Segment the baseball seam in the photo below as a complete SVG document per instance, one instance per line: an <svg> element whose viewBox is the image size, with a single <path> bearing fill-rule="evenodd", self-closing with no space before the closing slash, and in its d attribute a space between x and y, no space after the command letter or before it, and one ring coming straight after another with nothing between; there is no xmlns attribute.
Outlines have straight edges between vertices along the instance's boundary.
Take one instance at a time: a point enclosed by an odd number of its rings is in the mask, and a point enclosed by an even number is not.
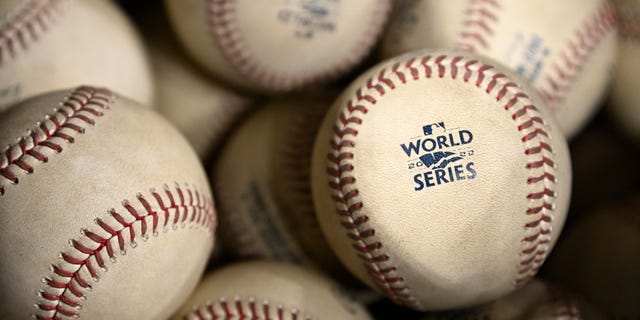
<svg viewBox="0 0 640 320"><path fill-rule="evenodd" d="M277 171L282 178L282 182L277 184L276 201L288 211L293 220L292 225L298 229L292 229L292 234L300 244L300 247L310 262L322 267L322 261L328 258L339 263L324 238L309 237L309 230L320 231L319 223L315 214L311 193L311 157L314 141L325 114L327 110L322 103L309 105L304 111L293 114L286 120L288 124L283 129L274 159ZM318 100L327 102L324 98Z"/></svg>
<svg viewBox="0 0 640 320"><path fill-rule="evenodd" d="M626 10L619 9L617 12L618 20L619 34L621 39L625 41L630 42L640 43L640 14L632 10Z"/></svg>
<svg viewBox="0 0 640 320"><path fill-rule="evenodd" d="M550 72L546 75L544 83L539 89L543 96L554 109L559 107L564 101L577 77L588 62L592 54L598 47L602 40L609 35L616 32L616 23L615 8L608 0L603 2L597 10L579 29L575 30L573 36L566 41L565 49L557 54L560 61L552 64Z"/></svg>
<svg viewBox="0 0 640 320"><path fill-rule="evenodd" d="M251 297L247 299L242 299L237 296L233 299L233 303L229 303L227 297L221 297L214 303L208 301L205 306L199 306L195 305L192 312L183 316L183 320L187 320L194 317L200 320L211 319L216 320L239 319L243 319L287 320L311 320L312 316L302 316L299 308L286 308L280 304L273 306L267 299L260 304L256 303L255 298ZM271 317L274 310L277 318Z"/></svg>
<svg viewBox="0 0 640 320"><path fill-rule="evenodd" d="M194 224L205 227L213 234L215 227L215 218L211 202L197 191L192 191L188 186L183 188L176 185L175 192L165 185L165 199L157 192L151 190L151 198L155 200L157 209L153 209L151 203L140 193L136 197L140 205L137 209L128 201L122 201L122 207L130 214L129 218L113 209L109 210L109 217L105 219L96 219L97 231L83 230L83 237L69 240L72 249L60 254L60 263L50 265L51 275L43 280L45 287L37 292L41 300L35 304L37 310L33 317L39 319L58 319L62 316L73 317L78 315L82 300L86 300L86 291L92 290L88 278L98 282L99 276L96 266L106 273L105 256L115 262L116 257L114 247L124 256L127 244L136 247L136 236L146 241L150 223L154 237L160 223L166 228L170 221L175 229L177 225ZM8 147L4 154L0 155L0 175L2 182L19 183L18 176L20 172L34 173L36 163L47 163L51 153L61 153L63 149L62 143L73 144L78 135L84 134L86 129L95 124L98 118L102 117L116 97L108 90L83 86L70 93L58 107L26 135L18 139L17 143ZM0 194L4 194L6 190L5 186L0 184ZM193 212L187 222L189 212Z"/></svg>
<svg viewBox="0 0 640 320"><path fill-rule="evenodd" d="M0 31L0 66L7 61L17 56L19 48L23 51L27 50L32 42L37 41L42 34L50 28L63 10L63 5L69 0L50 0L46 1L32 1L23 9L7 22Z"/></svg>
<svg viewBox="0 0 640 320"><path fill-rule="evenodd" d="M501 8L500 4L495 0L469 0L469 7L463 12L464 18L462 23L463 29L459 34L453 45L454 49L473 52L479 46L487 50L490 46L489 39L495 34L494 25L499 21L498 12Z"/></svg>
<svg viewBox="0 0 640 320"><path fill-rule="evenodd" d="M86 126L94 126L96 118L102 117L105 111L109 109L109 105L115 97L109 90L84 86L76 89L56 108L52 114L45 116L44 120L37 123L36 127L28 131L28 135L19 138L17 143L8 146L4 153L0 155L0 196L4 195L8 187L7 183L14 185L19 183L19 177L20 171L31 175L35 170L33 162L45 163L49 161L48 153L59 153L63 151L62 143L74 144L76 135L84 134Z"/></svg>
<svg viewBox="0 0 640 320"><path fill-rule="evenodd" d="M100 280L100 271L107 272L106 258L113 263L117 262L117 251L122 256L126 255L127 245L137 248L137 239L147 242L150 233L154 236L158 236L159 225L167 233L170 224L175 231L179 227L194 226L204 228L213 237L215 226L215 216L211 201L198 191L186 186L182 187L176 184L173 191L169 186L164 186L164 197L154 189L149 190L151 197L146 197L139 193L135 196L138 204L123 200L121 209L109 209L107 218L96 218L94 221L96 225L93 230L82 228L82 237L69 240L70 249L60 253L61 261L50 266L51 274L42 280L45 287L37 292L41 299L36 305L38 314L33 316L38 320L60 319L60 316L78 317L83 301L87 300L87 293L93 288L91 281L96 282Z"/></svg>
<svg viewBox="0 0 640 320"><path fill-rule="evenodd" d="M341 224L347 231L347 237L351 239L353 248L376 286L395 302L412 308L421 309L421 304L412 294L399 269L393 263L390 255L385 252L381 239L377 239L375 230L367 225L369 217L361 211L365 206L359 196L355 178L351 173L354 169L354 153L347 150L356 148L355 138L358 134L358 126L362 124L367 113L386 93L411 80L443 78L449 75L453 79L461 79L466 83L471 83L505 104L504 108L516 123L518 131L522 133L522 142L525 147L524 152L529 160L525 167L531 173L526 182L532 190L526 196L529 206L525 214L531 217L523 227L525 235L521 242L523 247L519 253L520 257L513 283L513 287L521 287L533 277L544 260L551 238L551 223L555 206L549 199L557 197L552 187L557 183L554 173L556 166L548 132L548 127L537 108L525 93L504 74L495 72L492 67L475 60L468 60L460 56L453 57L449 63L442 63L448 56L442 55L435 58L427 55L421 58L413 58L395 63L391 68L384 68L377 74L367 80L366 85L358 89L355 94L340 111L339 123L334 126L334 133L330 142L331 150L328 155L327 173L337 214L341 217ZM476 81L472 81L472 76L476 76Z"/></svg>
<svg viewBox="0 0 640 320"><path fill-rule="evenodd" d="M385 20L389 7L388 2L381 2L368 25L367 29L354 44L352 52L337 63L320 72L314 73L297 72L292 74L284 74L270 69L269 65L262 65L257 61L244 36L239 29L235 9L235 0L209 0L207 8L208 24L210 33L228 61L238 70L240 74L250 79L266 89L278 91L287 91L314 82L324 81L336 77L345 72L362 60L374 44L378 34L381 30L380 26Z"/></svg>
<svg viewBox="0 0 640 320"><path fill-rule="evenodd" d="M282 134L282 142L278 144L278 150L275 158L282 170L283 182L281 186L285 188L283 192L293 207L315 216L314 209L311 197L311 157L314 141L327 108L320 108L317 104L310 107L314 107L292 116L288 121L289 123Z"/></svg>

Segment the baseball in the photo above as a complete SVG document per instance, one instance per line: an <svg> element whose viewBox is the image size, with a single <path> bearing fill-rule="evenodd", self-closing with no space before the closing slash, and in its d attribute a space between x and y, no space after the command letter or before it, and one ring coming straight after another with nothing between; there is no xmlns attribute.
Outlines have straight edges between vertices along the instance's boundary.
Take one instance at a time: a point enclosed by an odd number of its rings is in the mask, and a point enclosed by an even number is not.
<svg viewBox="0 0 640 320"><path fill-rule="evenodd" d="M223 137L240 116L244 114L252 103L250 99L228 89L215 82L205 73L197 68L179 48L177 41L173 38L167 22L159 17L146 16L143 31L149 50L149 54L156 87L154 100L157 111L164 116L182 132L202 160L206 159L217 151Z"/></svg>
<svg viewBox="0 0 640 320"><path fill-rule="evenodd" d="M289 264L264 261L252 261L229 266L218 270L204 278L199 286L179 312L175 314L174 319L279 319L286 320L339 319L349 320L364 319L371 319L365 308L351 300L336 283L314 272Z"/></svg>
<svg viewBox="0 0 640 320"><path fill-rule="evenodd" d="M487 305L471 309L432 314L424 318L424 320L443 320L447 319L470 320L478 319L497 320L511 320L515 319L528 320L547 320L604 319L604 317L588 305L574 297L562 288L540 280L535 280L524 287L510 294Z"/></svg>
<svg viewBox="0 0 640 320"><path fill-rule="evenodd" d="M640 295L640 226L640 194L633 198L598 210L582 217L567 232L549 260L547 271L550 278L578 293L608 315L609 319L640 319L640 305L637 300Z"/></svg>
<svg viewBox="0 0 640 320"><path fill-rule="evenodd" d="M0 110L31 96L45 92L77 86L87 83L109 87L147 106L152 102L153 88L150 69L141 43L133 27L123 14L111 1L95 0L74 1L70 0L34 0L26 1L13 0L0 2Z"/></svg>
<svg viewBox="0 0 640 320"><path fill-rule="evenodd" d="M420 310L433 310L471 306L498 298L525 284L533 277L553 246L563 226L570 197L571 170L567 146L560 130L553 120L543 99L519 77L492 61L473 54L448 51L416 51L381 63L357 78L336 101L324 120L315 143L312 161L312 191L319 222L327 240L340 259L358 278L400 305Z"/></svg>
<svg viewBox="0 0 640 320"><path fill-rule="evenodd" d="M335 78L347 72L364 58L376 41L386 19L390 4L389 0L310 1L300 0L257 1L249 0L166 0L165 3L177 34L194 59L216 76L242 88L269 92L293 90L309 84Z"/></svg>
<svg viewBox="0 0 640 320"><path fill-rule="evenodd" d="M293 96L273 100L251 115L231 135L214 167L214 189L220 210L220 226L222 242L229 247L231 253L239 257L260 257L318 266L335 274L344 273L322 234L313 207L310 190L310 172L311 152L316 133L325 112L331 104L330 98L326 97L326 92L308 96Z"/></svg>
<svg viewBox="0 0 640 320"><path fill-rule="evenodd" d="M28 99L4 112L0 117L0 142L8 147L0 156L0 293L0 319L24 319L30 317L40 319L164 319L171 315L186 299L200 278L212 249L216 220L207 180L195 154L182 136L157 114L106 89L83 86L72 90L57 91Z"/></svg>
<svg viewBox="0 0 640 320"><path fill-rule="evenodd" d="M616 4L619 20L619 36L617 62L617 67L615 72L611 95L611 110L614 117L617 121L631 136L640 142L640 92L636 86L639 81L640 67L640 1L636 0L617 0L613 2Z"/></svg>
<svg viewBox="0 0 640 320"><path fill-rule="evenodd" d="M608 83L615 56L616 44L615 16L613 7L608 0L568 0L564 1L546 0L507 1L503 0L472 1L466 0L441 1L437 0L403 0L396 3L397 7L381 46L384 55L389 56L414 49L450 47L482 54L498 61L514 70L533 84L542 94L554 112L557 121L566 137L574 137L590 119L599 105Z"/></svg>

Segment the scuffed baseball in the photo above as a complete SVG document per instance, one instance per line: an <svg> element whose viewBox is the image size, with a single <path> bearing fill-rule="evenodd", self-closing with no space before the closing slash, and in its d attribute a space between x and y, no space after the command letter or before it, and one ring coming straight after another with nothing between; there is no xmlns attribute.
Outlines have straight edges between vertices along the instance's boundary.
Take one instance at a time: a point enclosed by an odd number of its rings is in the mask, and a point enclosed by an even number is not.
<svg viewBox="0 0 640 320"><path fill-rule="evenodd" d="M553 247L564 223L570 197L571 169L566 143L545 102L525 81L494 62L473 54L447 51L417 51L380 63L356 79L336 101L324 120L315 143L312 161L312 187L314 203L321 227L329 243L343 263L360 279L398 304L420 310L437 310L475 305L498 298L527 283L535 274Z"/></svg>
<svg viewBox="0 0 640 320"><path fill-rule="evenodd" d="M152 105L153 89L151 73L143 46L134 28L121 11L111 1L95 0L11 0L0 2L0 110L31 96L45 92L82 85L87 83L112 88L122 94L147 106Z"/></svg>
<svg viewBox="0 0 640 320"><path fill-rule="evenodd" d="M316 1L294 0L186 0L166 0L165 4L179 38L195 60L214 75L241 88L267 92L290 91L310 84L334 79L347 72L364 58L374 44L386 20L390 5L390 0L356 0L342 1L324 0Z"/></svg>
<svg viewBox="0 0 640 320"><path fill-rule="evenodd" d="M206 276L193 294L181 309L174 315L174 319L274 319L291 320L326 319L363 320L371 318L364 307L350 299L336 283L314 272L286 263L279 263L267 261L253 261L232 265L216 271Z"/></svg>
<svg viewBox="0 0 640 320"><path fill-rule="evenodd" d="M640 142L640 91L637 87L637 83L640 82L640 1L636 0L616 0L614 2L617 8L619 23L619 36L617 58L617 65L612 86L611 99L611 106L610 110L615 119L630 136Z"/></svg>
<svg viewBox="0 0 640 320"><path fill-rule="evenodd" d="M609 0L568 0L564 1L546 0L489 0L485 1L455 0L444 1L434 0L400 0L395 3L396 7L381 45L383 55L387 57L411 50L422 48L453 48L478 53L489 57L511 68L528 80L541 92L553 110L558 123L567 137L572 138L582 129L596 111L606 90L614 63L616 46L616 34L614 9Z"/></svg>
<svg viewBox="0 0 640 320"><path fill-rule="evenodd" d="M184 302L202 274L213 246L216 219L208 182L196 155L182 136L158 114L106 89L85 86L36 96L10 108L0 115L0 144L8 146L0 156L0 290L1 319L70 319L166 319Z"/></svg>

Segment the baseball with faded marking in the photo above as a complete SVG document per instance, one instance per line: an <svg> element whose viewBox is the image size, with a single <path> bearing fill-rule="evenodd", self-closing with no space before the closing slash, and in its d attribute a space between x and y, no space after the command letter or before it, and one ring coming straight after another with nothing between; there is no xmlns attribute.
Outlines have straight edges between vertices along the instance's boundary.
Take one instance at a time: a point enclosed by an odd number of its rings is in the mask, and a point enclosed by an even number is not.
<svg viewBox="0 0 640 320"><path fill-rule="evenodd" d="M515 319L526 320L576 320L580 319L599 320L606 319L601 314L590 306L574 296L565 289L544 281L537 279L521 288L502 298L483 306L468 309L429 314L422 320L443 320L447 319L466 320L511 320Z"/></svg>
<svg viewBox="0 0 640 320"><path fill-rule="evenodd" d="M85 86L34 96L0 114L0 144L7 146L0 158L0 319L73 319L166 319L184 302L202 274L213 246L216 219L207 179L195 153L178 131L157 114L107 89Z"/></svg>
<svg viewBox="0 0 640 320"><path fill-rule="evenodd" d="M312 96L292 96L272 100L248 117L230 136L214 166L214 189L220 210L220 226L222 241L233 255L245 258L266 258L322 267L327 270L340 270L339 263L326 243L317 221L312 204L309 181L311 152L316 134L325 112L332 103L325 93Z"/></svg>
<svg viewBox="0 0 640 320"><path fill-rule="evenodd" d="M383 54L387 57L411 50L422 48L452 48L479 53L494 59L514 70L533 84L543 95L552 109L558 123L566 136L570 138L576 135L590 119L600 104L610 79L615 57L616 43L616 33L614 9L609 0L569 0L565 1L543 0L456 0L450 1L428 0L399 0L381 44Z"/></svg>
<svg viewBox="0 0 640 320"><path fill-rule="evenodd" d="M141 42L134 28L121 11L111 1L93 0L31 0L27 1L11 0L0 2L0 110L31 96L45 92L82 85L86 83L112 88L122 94L147 106L151 104L153 96L153 86L150 68Z"/></svg>
<svg viewBox="0 0 640 320"><path fill-rule="evenodd" d="M365 320L372 319L365 308L351 299L337 283L315 272L291 264L268 261L251 261L230 265L205 276L199 286L180 310L174 315L174 319L262 319L295 320L320 320L324 319Z"/></svg>
<svg viewBox="0 0 640 320"><path fill-rule="evenodd" d="M616 6L619 22L619 36L617 58L617 64L612 87L611 98L611 106L610 110L617 121L628 134L636 140L640 141L640 91L637 87L637 84L640 80L640 1L636 0L614 0Z"/></svg>
<svg viewBox="0 0 640 320"><path fill-rule="evenodd" d="M217 77L242 88L267 92L290 91L310 84L333 79L347 72L365 57L374 44L386 20L390 5L390 0L351 0L347 1L325 0L312 1L304 0L166 0L165 4L179 38L195 60Z"/></svg>
<svg viewBox="0 0 640 320"><path fill-rule="evenodd" d="M496 299L527 283L536 273L555 243L564 223L570 197L571 170L567 145L545 102L524 80L497 63L474 54L449 51L416 51L380 63L356 79L336 101L325 118L316 140L312 160L312 192L317 215L326 238L343 263L360 279L398 304L420 310L433 310L465 307Z"/></svg>

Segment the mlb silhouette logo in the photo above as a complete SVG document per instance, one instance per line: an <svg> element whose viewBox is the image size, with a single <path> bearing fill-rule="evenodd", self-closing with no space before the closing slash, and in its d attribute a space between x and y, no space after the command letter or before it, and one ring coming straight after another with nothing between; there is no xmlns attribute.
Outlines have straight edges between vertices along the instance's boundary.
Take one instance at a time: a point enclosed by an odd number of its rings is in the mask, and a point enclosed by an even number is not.
<svg viewBox="0 0 640 320"><path fill-rule="evenodd" d="M440 128L443 133L446 131L444 122L436 122L438 123L434 123L426 125L423 126L423 131L424 135L432 135L433 133L434 128Z"/></svg>

